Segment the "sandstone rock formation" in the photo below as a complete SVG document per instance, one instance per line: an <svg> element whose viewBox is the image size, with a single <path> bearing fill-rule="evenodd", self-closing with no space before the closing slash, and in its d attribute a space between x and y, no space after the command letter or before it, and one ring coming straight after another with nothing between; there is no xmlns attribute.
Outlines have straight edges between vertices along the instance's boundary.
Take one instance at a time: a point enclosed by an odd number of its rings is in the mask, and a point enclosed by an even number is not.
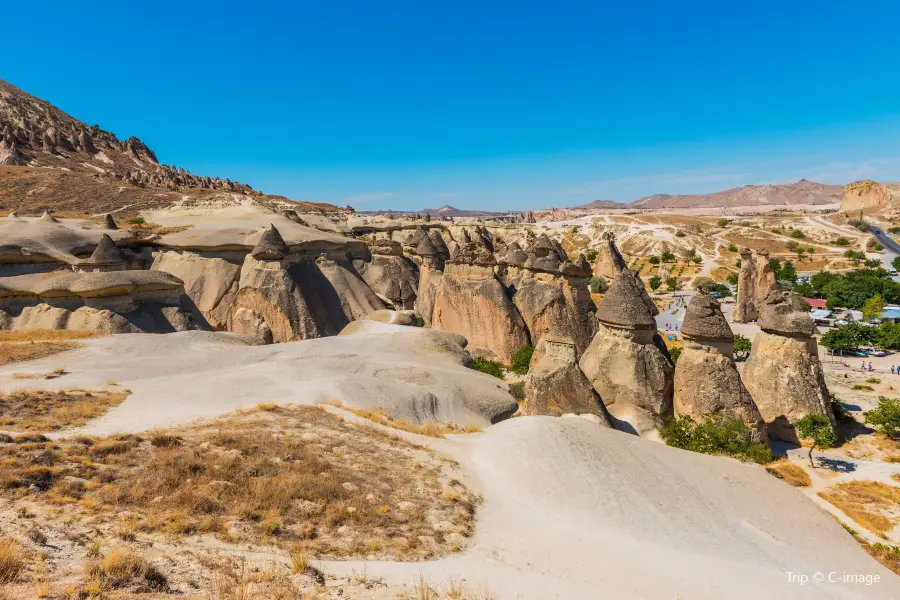
<svg viewBox="0 0 900 600"><path fill-rule="evenodd" d="M757 252L756 264L755 301L756 306L761 306L766 300L771 292L777 289L777 281L773 267L769 263L769 251L761 250Z"/></svg>
<svg viewBox="0 0 900 600"><path fill-rule="evenodd" d="M900 206L900 185L875 182L871 180L863 180L850 183L845 188L840 205L840 212L845 213L849 216L856 217L878 211L885 208Z"/></svg>
<svg viewBox="0 0 900 600"><path fill-rule="evenodd" d="M67 273L46 273L0 278L0 329L56 329L83 330L108 334L117 333L160 333L209 328L184 292L182 282L168 274L150 271L120 271L111 272Z"/></svg>
<svg viewBox="0 0 900 600"><path fill-rule="evenodd" d="M688 415L698 420L719 416L742 419L751 430L753 440L758 443L767 443L767 434L765 422L751 396L743 384L733 361L733 334L716 300L704 294L694 296L688 304L681 329L684 340L684 348L676 365L674 380L674 412L675 416Z"/></svg>
<svg viewBox="0 0 900 600"><path fill-rule="evenodd" d="M514 353L530 343L525 324L504 287L494 273L495 260L489 249L479 241L461 244L445 267L445 271L437 288L431 322L433 328L460 334L468 340L470 353L477 356L484 356L502 363L507 363Z"/></svg>
<svg viewBox="0 0 900 600"><path fill-rule="evenodd" d="M171 274L183 281L185 290L212 328L219 330L227 329L228 316L235 297L238 292L241 264L230 261L220 257L206 257L196 253L185 251L160 251L155 253L151 269Z"/></svg>
<svg viewBox="0 0 900 600"><path fill-rule="evenodd" d="M738 281L737 297L733 314L733 321L737 323L746 323L758 319L758 311L756 301L756 284L758 276L756 261L750 250L746 248L740 249L741 265Z"/></svg>
<svg viewBox="0 0 900 600"><path fill-rule="evenodd" d="M578 363L609 411L613 427L655 439L666 418L673 415L672 401L674 368L656 331L656 323L642 296L642 287L631 272L623 271L617 275L598 307L596 315L599 325L598 331Z"/></svg>
<svg viewBox="0 0 900 600"><path fill-rule="evenodd" d="M98 244L89 258L78 263L76 269L83 271L113 271L125 269L125 259L121 251L109 235L103 234Z"/></svg>
<svg viewBox="0 0 900 600"><path fill-rule="evenodd" d="M603 242L597 247L597 256L594 262L593 269L593 275L603 277L610 281L614 279L621 271L625 269L626 264L615 243L615 236L613 232L609 231L605 231L602 235Z"/></svg>
<svg viewBox="0 0 900 600"><path fill-rule="evenodd" d="M422 317L415 310L397 310L381 309L373 312L363 317L362 320L375 321L389 324L418 327L422 327L424 324Z"/></svg>
<svg viewBox="0 0 900 600"><path fill-rule="evenodd" d="M113 216L111 214L107 213L104 218L104 222L106 229L114 230L118 230L118 227Z"/></svg>
<svg viewBox="0 0 900 600"><path fill-rule="evenodd" d="M444 274L445 261L440 252L429 237L428 243L423 237L421 248L417 247L416 251L420 259L418 283L414 308L423 318L425 326L432 327L432 318L438 291Z"/></svg>
<svg viewBox="0 0 900 600"><path fill-rule="evenodd" d="M358 260L353 263L362 276L364 280L381 299L397 309L410 309L414 308L418 292L418 278L416 266L407 258L403 256L402 248L399 242L384 239L375 240L369 247L372 258L368 261Z"/></svg>
<svg viewBox="0 0 900 600"><path fill-rule="evenodd" d="M825 414L834 425L829 395L818 355L817 343L813 337L815 327L806 310L805 303L792 292L776 290L770 294L760 308L759 326L762 330L753 341L753 350L744 367L742 378L766 422L770 438L791 443L799 443L792 423L809 414Z"/></svg>
<svg viewBox="0 0 900 600"><path fill-rule="evenodd" d="M546 335L538 343L530 365L524 388L525 396L521 411L524 415L562 416L564 414L592 414L598 416L605 425L609 426L608 419L599 396L577 364L575 344L572 339Z"/></svg>

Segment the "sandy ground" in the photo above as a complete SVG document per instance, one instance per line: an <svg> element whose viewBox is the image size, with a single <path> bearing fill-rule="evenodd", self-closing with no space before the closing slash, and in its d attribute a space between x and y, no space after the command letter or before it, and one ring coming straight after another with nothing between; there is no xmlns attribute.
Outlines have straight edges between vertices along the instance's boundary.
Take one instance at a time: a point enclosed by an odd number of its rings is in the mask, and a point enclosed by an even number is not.
<svg viewBox="0 0 900 600"><path fill-rule="evenodd" d="M333 576L351 578L360 573L380 585L385 595L355 595L348 598L389 598L388 591L406 589L421 576L436 586L462 580L501 599L747 599L769 594L792 598L900 598L900 580L866 555L838 523L800 493L754 465L677 450L575 418L518 417L487 428L484 433L435 439L401 433L458 461L468 487L484 498L472 546L460 554L427 563L336 561L318 565ZM492 395L500 383L461 367L444 349L422 348L421 330L398 331L377 323L370 353L362 339L346 336L262 347L246 347L225 334L188 334L117 336L87 341L83 349L0 369L0 390L18 386L11 374L64 367L71 374L42 384L61 388L110 380L135 391L126 402L84 429L91 432L134 431L192 421L263 401L312 402L328 397L348 405L365 404L367 395L392 399L388 408L409 412L425 389L439 399L439 415L473 415L500 401ZM801 583L799 577L831 572L877 575L881 581L873 585L843 582ZM452 395L450 380L466 395L465 403Z"/></svg>

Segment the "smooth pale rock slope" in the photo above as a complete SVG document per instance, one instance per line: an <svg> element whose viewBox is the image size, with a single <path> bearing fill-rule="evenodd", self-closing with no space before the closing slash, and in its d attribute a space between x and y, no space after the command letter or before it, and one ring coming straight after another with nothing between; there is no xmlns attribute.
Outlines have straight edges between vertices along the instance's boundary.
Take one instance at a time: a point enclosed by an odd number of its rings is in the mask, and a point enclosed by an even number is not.
<svg viewBox="0 0 900 600"><path fill-rule="evenodd" d="M451 422L462 426L473 424L483 426L515 411L518 405L500 380L465 367L471 359L463 348L463 338L450 333L360 320L343 336L264 346L249 346L235 334L188 332L165 335L121 335L85 341L87 347L42 359L0 368L0 393L21 387L21 381L11 377L15 373L45 373L61 367L71 374L49 381L35 381L34 387L53 389L102 386L111 380L133 392L123 404L84 427L82 433L136 432L214 416L265 402L310 404L334 400L358 408L384 408L398 420Z"/></svg>
<svg viewBox="0 0 900 600"><path fill-rule="evenodd" d="M477 483L484 498L473 547L462 555L425 563L365 563L368 578L384 577L388 582L410 582L421 573L431 583L466 580L471 587L487 586L497 598L514 600L642 600L879 599L900 598L900 579L868 556L839 524L796 490L767 474L760 466L675 449L578 418L519 417L494 425L468 443L445 443L440 449L451 452ZM816 572L879 575L880 582L869 586L859 583L813 583L811 579ZM361 562L325 562L324 569L344 573L361 572ZM788 572L806 574L811 580L805 586L789 580Z"/></svg>

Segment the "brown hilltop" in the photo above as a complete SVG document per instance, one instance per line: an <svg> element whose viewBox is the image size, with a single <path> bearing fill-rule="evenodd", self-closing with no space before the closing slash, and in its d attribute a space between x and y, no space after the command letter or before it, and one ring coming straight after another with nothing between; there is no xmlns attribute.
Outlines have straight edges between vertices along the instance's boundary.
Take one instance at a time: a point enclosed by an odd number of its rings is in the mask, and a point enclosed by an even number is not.
<svg viewBox="0 0 900 600"><path fill-rule="evenodd" d="M294 203L282 197L265 195L250 186L225 178L195 175L184 169L160 163L155 153L140 139L132 137L122 141L114 134L95 125L87 125L49 103L0 79L0 211L31 213L48 210L83 213L99 213L115 211L120 215L127 215L150 209L164 208L175 203L213 205L220 203L244 202L248 199L273 208L297 204L301 210L339 211L334 205L315 203Z"/></svg>

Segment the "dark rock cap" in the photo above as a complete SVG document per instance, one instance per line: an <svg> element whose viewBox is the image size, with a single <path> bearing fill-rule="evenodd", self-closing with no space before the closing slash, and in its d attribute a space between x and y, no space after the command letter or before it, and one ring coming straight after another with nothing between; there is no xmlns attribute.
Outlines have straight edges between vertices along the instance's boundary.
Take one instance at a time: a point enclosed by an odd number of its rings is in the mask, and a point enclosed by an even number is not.
<svg viewBox="0 0 900 600"><path fill-rule="evenodd" d="M289 253L289 249L282 236L272 223L270 227L266 229L254 248L251 252L251 257L262 260L281 260Z"/></svg>
<svg viewBox="0 0 900 600"><path fill-rule="evenodd" d="M733 342L734 336L721 310L719 302L707 295L699 294L693 297L687 307L681 329L682 334L687 338L712 341Z"/></svg>
<svg viewBox="0 0 900 600"><path fill-rule="evenodd" d="M551 253L556 254L556 250L553 243L546 234L541 234L529 248L529 252L538 257L544 257Z"/></svg>
<svg viewBox="0 0 900 600"><path fill-rule="evenodd" d="M626 270L622 272L629 272L633 275L638 291L651 315L651 316L655 316L659 314L659 310L647 291L637 271L628 271Z"/></svg>
<svg viewBox="0 0 900 600"><path fill-rule="evenodd" d="M428 229L428 234L435 248L440 256L449 257L449 250L440 232L436 229Z"/></svg>
<svg viewBox="0 0 900 600"><path fill-rule="evenodd" d="M642 296L641 290L632 273L626 270L619 273L612 282L608 290L600 302L596 312L597 319L604 324L630 329L656 329L656 323Z"/></svg>
<svg viewBox="0 0 900 600"><path fill-rule="evenodd" d="M118 227L112 215L108 213L105 216L105 228L112 230L117 230Z"/></svg>
<svg viewBox="0 0 900 600"><path fill-rule="evenodd" d="M814 323L807 312L807 305L801 298L791 291L783 290L772 290L759 308L759 317L757 322L761 329L767 332L790 336L811 337L816 331Z"/></svg>
<svg viewBox="0 0 900 600"><path fill-rule="evenodd" d="M496 265L496 261L492 253L482 244L470 241L459 245L453 253L450 262L457 264L466 264L484 266L492 266Z"/></svg>
<svg viewBox="0 0 900 600"><path fill-rule="evenodd" d="M124 256L118 247L109 235L103 234L97 246L89 258L85 262L88 264L112 264L124 262Z"/></svg>
<svg viewBox="0 0 900 600"><path fill-rule="evenodd" d="M430 236L427 234L422 235L416 247L416 252L419 256L426 257L431 257L438 256L439 253Z"/></svg>

